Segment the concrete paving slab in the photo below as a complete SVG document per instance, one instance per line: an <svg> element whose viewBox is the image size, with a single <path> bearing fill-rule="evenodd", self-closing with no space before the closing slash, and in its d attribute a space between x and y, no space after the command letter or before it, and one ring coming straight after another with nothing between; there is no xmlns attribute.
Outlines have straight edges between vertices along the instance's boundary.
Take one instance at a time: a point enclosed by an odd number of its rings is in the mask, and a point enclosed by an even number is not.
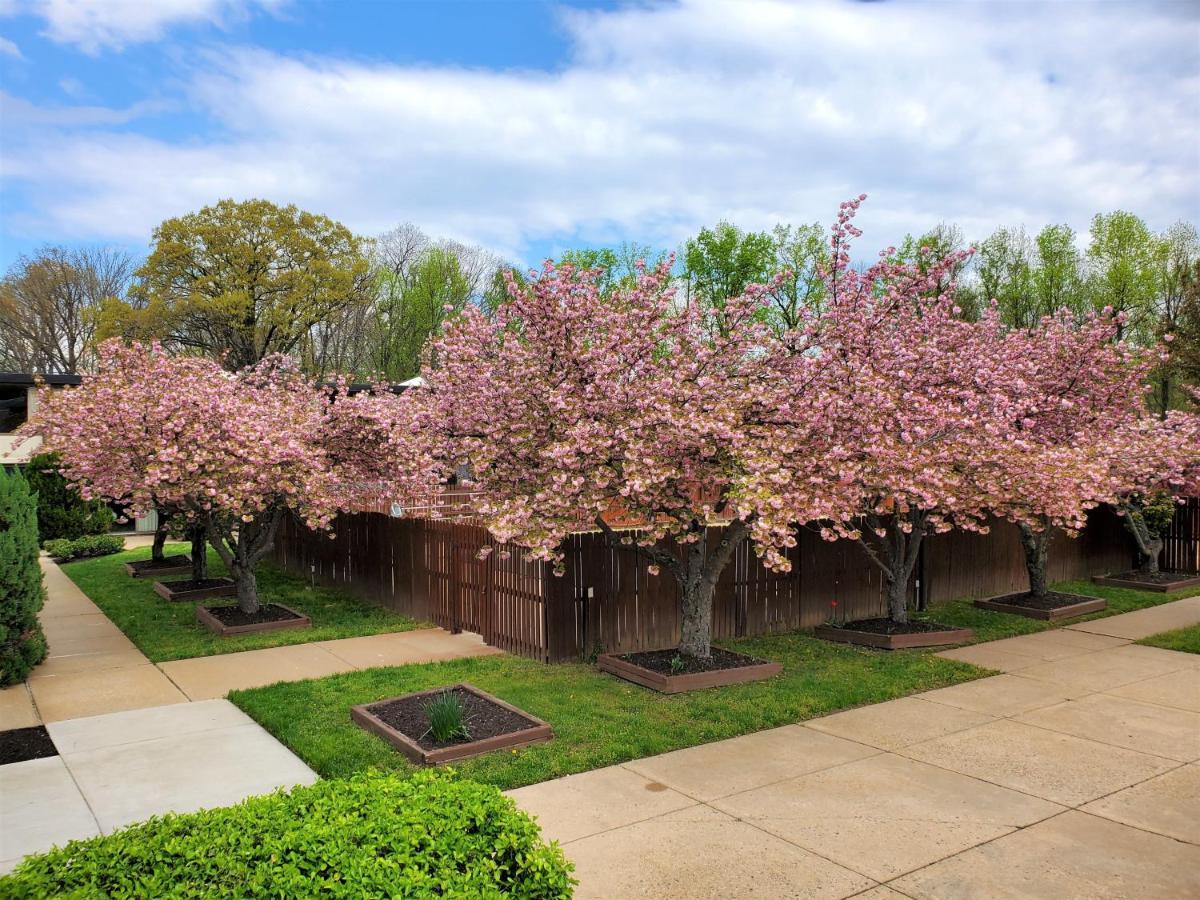
<svg viewBox="0 0 1200 900"><path fill-rule="evenodd" d="M47 598L43 608L39 613L39 618L45 622L49 620L82 615L92 615L102 612L97 605L81 592L76 589L70 592L62 591L48 592Z"/></svg>
<svg viewBox="0 0 1200 900"><path fill-rule="evenodd" d="M224 697L229 691L263 686L281 681L293 681L352 671L355 667L315 644L294 645L160 663L159 667L192 701Z"/></svg>
<svg viewBox="0 0 1200 900"><path fill-rule="evenodd" d="M896 880L894 888L913 897L946 897L985 896L992 898L1180 898L1200 896L1200 848L1075 811L1069 811Z"/></svg>
<svg viewBox="0 0 1200 900"><path fill-rule="evenodd" d="M875 885L868 879L708 807L698 806L589 837L567 845L564 850L575 863L580 884L575 896L581 900L592 898L632 900L639 898L688 897L756 898L843 898Z"/></svg>
<svg viewBox="0 0 1200 900"><path fill-rule="evenodd" d="M884 754L715 801L714 806L833 861L882 882L1063 811L1061 806L937 767L891 754Z"/></svg>
<svg viewBox="0 0 1200 900"><path fill-rule="evenodd" d="M698 800L709 800L877 754L876 749L797 725L793 725L689 748L626 763L625 767L647 778L662 783Z"/></svg>
<svg viewBox="0 0 1200 900"><path fill-rule="evenodd" d="M1200 623L1200 595L1114 616L1070 625L1067 629L1136 640L1160 633Z"/></svg>
<svg viewBox="0 0 1200 900"><path fill-rule="evenodd" d="M928 701L909 697L852 709L804 723L809 728L886 750L893 750L992 721L993 716L942 704L932 704Z"/></svg>
<svg viewBox="0 0 1200 900"><path fill-rule="evenodd" d="M1170 758L1182 762L1189 762L1200 758L1200 713L1165 708L1129 699L1094 693L1080 699L1032 711L1016 717L1017 721L1115 746Z"/></svg>
<svg viewBox="0 0 1200 900"><path fill-rule="evenodd" d="M1200 765L1191 764L1181 767L1085 805L1083 811L1138 828L1190 843L1200 845Z"/></svg>
<svg viewBox="0 0 1200 900"><path fill-rule="evenodd" d="M999 672L1010 672L1019 671L1037 665L1043 661L1037 657L1008 650L994 651L988 643L983 643L941 652L936 654L944 658L956 660Z"/></svg>
<svg viewBox="0 0 1200 900"><path fill-rule="evenodd" d="M0 690L0 731L36 726L41 722L26 684L22 683Z"/></svg>
<svg viewBox="0 0 1200 900"><path fill-rule="evenodd" d="M1129 639L1121 638L1075 630L1068 628L1057 627L1005 640L1019 641L1022 646L1039 646L1047 644L1056 644L1088 650L1107 649L1129 643Z"/></svg>
<svg viewBox="0 0 1200 900"><path fill-rule="evenodd" d="M1067 642L1043 639L1037 640L1038 634L1033 635L1025 635L988 642L978 646L986 647L990 652L1003 653L1014 653L1035 658L1041 661L1049 661L1068 658L1091 652L1098 648L1081 646ZM1123 643L1114 638L1109 640L1118 641L1117 645Z"/></svg>
<svg viewBox="0 0 1200 900"><path fill-rule="evenodd" d="M82 672L97 672L108 669L133 667L147 664L148 660L138 649L123 649L103 652L50 655L30 673L29 678L33 679Z"/></svg>
<svg viewBox="0 0 1200 900"><path fill-rule="evenodd" d="M920 699L998 717L1004 717L1055 704L1074 697L1083 695L1083 691L1069 689L1054 683L1007 674L1002 674L919 694Z"/></svg>
<svg viewBox="0 0 1200 900"><path fill-rule="evenodd" d="M103 833L168 811L185 812L233 804L249 796L268 793L276 788L315 782L317 775L256 723L214 729L66 754L62 757L95 815Z"/></svg>
<svg viewBox="0 0 1200 900"><path fill-rule="evenodd" d="M902 755L1068 806L1077 806L1174 768L1178 764L1164 758L1135 752L1001 718L994 722L899 750Z"/></svg>
<svg viewBox="0 0 1200 900"><path fill-rule="evenodd" d="M140 654L133 642L113 626L110 630L96 629L91 633L80 632L70 636L65 636L48 632L46 636L49 657L66 656L95 653L108 653L119 652ZM91 618L82 616L72 618ZM143 656L142 661L147 662ZM67 619L59 621L71 621Z"/></svg>
<svg viewBox="0 0 1200 900"><path fill-rule="evenodd" d="M103 612L91 613L54 618L43 623L43 630L48 640L63 641L75 639L86 639L92 637L102 637L114 633L121 635L122 633Z"/></svg>
<svg viewBox="0 0 1200 900"><path fill-rule="evenodd" d="M499 649L485 644L479 636L465 633L454 635L439 629L425 629L416 631L392 633L320 642L316 645L356 668L366 668L401 665L501 653Z"/></svg>
<svg viewBox="0 0 1200 900"><path fill-rule="evenodd" d="M187 702L186 698L157 667L147 664L138 666L106 670L100 673L84 672L31 679L28 684L43 721L50 722L125 710Z"/></svg>
<svg viewBox="0 0 1200 900"><path fill-rule="evenodd" d="M1108 694L1160 705L1200 712L1200 669L1191 668L1120 686L1106 691Z"/></svg>
<svg viewBox="0 0 1200 900"><path fill-rule="evenodd" d="M98 824L61 757L55 756L0 766L0 853L6 871L27 854L44 851L72 840L100 834Z"/></svg>
<svg viewBox="0 0 1200 900"><path fill-rule="evenodd" d="M885 885L880 885L864 892L854 895L853 900L908 900L907 895L902 894Z"/></svg>
<svg viewBox="0 0 1200 900"><path fill-rule="evenodd" d="M528 786L507 792L523 810L535 816L546 835L564 843L695 805L697 801L621 766L614 766Z"/></svg>
<svg viewBox="0 0 1200 900"><path fill-rule="evenodd" d="M70 754L163 738L175 737L223 728L253 724L253 720L227 700L210 700L197 702L141 709L51 723L47 729L60 753Z"/></svg>
<svg viewBox="0 0 1200 900"><path fill-rule="evenodd" d="M1050 681L1071 689L1098 692L1171 672L1194 667L1193 661L1189 658L1197 655L1131 645L1127 645L1058 661L1040 663L1017 671L1018 676Z"/></svg>

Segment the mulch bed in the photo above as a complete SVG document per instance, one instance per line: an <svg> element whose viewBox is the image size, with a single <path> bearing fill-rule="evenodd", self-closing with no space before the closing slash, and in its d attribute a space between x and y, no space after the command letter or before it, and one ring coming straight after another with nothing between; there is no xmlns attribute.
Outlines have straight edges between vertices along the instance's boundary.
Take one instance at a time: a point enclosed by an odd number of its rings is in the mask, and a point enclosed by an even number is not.
<svg viewBox="0 0 1200 900"><path fill-rule="evenodd" d="M1093 582L1103 585L1162 592L1197 586L1200 586L1200 574L1192 573L1168 572L1145 573L1136 570L1113 574L1093 577Z"/></svg>
<svg viewBox="0 0 1200 900"><path fill-rule="evenodd" d="M238 605L214 606L196 606L197 620L215 633L224 636L297 628L305 628L311 626L311 618L305 615L281 604L263 604L253 613L245 613Z"/></svg>
<svg viewBox="0 0 1200 900"><path fill-rule="evenodd" d="M974 604L977 608L1047 621L1070 618L1101 611L1107 607L1107 601L1101 598L1050 591L1040 597L1027 591L1018 593L976 600Z"/></svg>
<svg viewBox="0 0 1200 900"><path fill-rule="evenodd" d="M35 726L4 731L0 732L0 765L26 761L58 755L58 752L45 727Z"/></svg>
<svg viewBox="0 0 1200 900"><path fill-rule="evenodd" d="M154 582L153 590L165 599L174 602L236 595L236 585L231 578L209 578L198 580L192 579Z"/></svg>
<svg viewBox="0 0 1200 900"><path fill-rule="evenodd" d="M189 556L177 554L165 557L161 560L140 560L126 563L125 566L128 573L133 577L146 577L164 574L181 573L188 573L191 569L191 560Z"/></svg>
<svg viewBox="0 0 1200 900"><path fill-rule="evenodd" d="M640 651L623 654L603 654L596 659L599 670L664 693L677 693L765 679L781 673L781 664L744 655L716 647L710 647L710 657L706 659L682 655L677 649ZM673 670L672 661L677 659L679 665Z"/></svg>
<svg viewBox="0 0 1200 900"><path fill-rule="evenodd" d="M765 661L715 647L710 650L711 656L707 659L680 654L678 650L664 650L642 651L618 655L619 659L649 670L667 675L688 674L738 668L750 665L765 663ZM671 662L678 658L683 667L674 669Z"/></svg>
<svg viewBox="0 0 1200 900"><path fill-rule="evenodd" d="M465 683L351 707L351 717L356 724L386 740L416 763L434 764L448 762L500 749L508 749L549 740L553 735L549 724ZM469 733L468 737L459 736L447 742L436 742L430 733L426 706L444 693L453 693L463 702L463 721Z"/></svg>
<svg viewBox="0 0 1200 900"><path fill-rule="evenodd" d="M818 626L815 630L814 635L827 640L883 649L900 649L965 643L973 638L973 631L923 620L912 619L901 624L885 617Z"/></svg>

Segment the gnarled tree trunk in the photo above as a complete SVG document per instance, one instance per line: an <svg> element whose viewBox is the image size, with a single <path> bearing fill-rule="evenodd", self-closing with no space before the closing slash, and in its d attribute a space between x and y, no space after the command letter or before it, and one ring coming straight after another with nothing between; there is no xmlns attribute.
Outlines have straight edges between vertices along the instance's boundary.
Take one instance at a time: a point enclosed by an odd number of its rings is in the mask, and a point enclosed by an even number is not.
<svg viewBox="0 0 1200 900"><path fill-rule="evenodd" d="M171 514L164 508L156 508L157 521L152 544L152 554L151 559L155 562L162 562L165 558L165 546L169 533L169 527Z"/></svg>
<svg viewBox="0 0 1200 900"><path fill-rule="evenodd" d="M1150 528L1141 511L1134 504L1123 504L1122 507L1125 514L1122 518L1126 529L1133 538L1138 556L1138 571L1147 575L1153 575L1159 573L1159 557L1164 545L1162 536Z"/></svg>
<svg viewBox="0 0 1200 900"><path fill-rule="evenodd" d="M198 582L206 580L208 576L207 553L207 530L203 524L198 522L190 525L188 529L188 536L191 544L192 580Z"/></svg>
<svg viewBox="0 0 1200 900"><path fill-rule="evenodd" d="M275 505L252 517L250 522L208 514L205 519L210 541L227 567L236 584L239 609L248 614L254 614L261 608L257 589L256 568L261 559L273 549L273 540L285 510L282 505Z"/></svg>
<svg viewBox="0 0 1200 900"><path fill-rule="evenodd" d="M885 519L873 514L866 516L868 528L858 540L868 556L882 571L885 581L888 615L891 621L902 624L908 622L908 587L917 564L921 545L928 528L928 515L926 511L914 508L907 512Z"/></svg>
<svg viewBox="0 0 1200 900"><path fill-rule="evenodd" d="M1047 592L1048 549L1053 536L1053 530L1044 521L1040 530L1025 522L1019 522L1018 526L1027 569L1031 594L1036 597L1044 597Z"/></svg>

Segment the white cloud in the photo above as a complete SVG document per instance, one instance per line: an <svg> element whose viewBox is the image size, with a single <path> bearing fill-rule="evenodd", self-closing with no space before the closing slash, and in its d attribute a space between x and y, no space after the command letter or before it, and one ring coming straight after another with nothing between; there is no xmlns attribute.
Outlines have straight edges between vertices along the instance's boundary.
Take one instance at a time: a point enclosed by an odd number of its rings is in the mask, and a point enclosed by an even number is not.
<svg viewBox="0 0 1200 900"><path fill-rule="evenodd" d="M0 36L0 55L7 56L16 59L24 59L19 46L10 40Z"/></svg>
<svg viewBox="0 0 1200 900"><path fill-rule="evenodd" d="M576 53L559 72L501 72L286 56L250 49L208 54L189 77L189 103L218 127L177 141L111 130L36 136L7 153L9 175L30 186L44 230L59 235L144 240L158 221L224 197L264 196L328 213L369 234L410 219L430 231L515 253L537 240L603 241L628 237L669 245L724 216L754 228L783 221L828 221L840 200L863 191L873 196L863 215L871 247L948 219L978 237L999 224L1065 222L1084 229L1092 213L1122 206L1162 227L1179 217L1200 219L1200 20L1193 6L1027 5L794 4L765 0L690 2L565 15Z"/></svg>
<svg viewBox="0 0 1200 900"><path fill-rule="evenodd" d="M56 42L75 44L86 53L95 54L104 48L119 50L126 45L160 39L169 28L177 25L206 23L220 25L229 19L247 16L250 6L274 8L281 4L282 0L30 0L28 10L46 21L45 35Z"/></svg>

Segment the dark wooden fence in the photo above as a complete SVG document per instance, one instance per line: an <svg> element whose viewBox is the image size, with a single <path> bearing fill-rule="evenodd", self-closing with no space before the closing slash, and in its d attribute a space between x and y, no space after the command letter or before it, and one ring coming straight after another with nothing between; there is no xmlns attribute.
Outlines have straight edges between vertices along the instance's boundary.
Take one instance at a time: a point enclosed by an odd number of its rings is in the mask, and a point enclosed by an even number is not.
<svg viewBox="0 0 1200 900"><path fill-rule="evenodd" d="M668 573L652 576L631 547L612 548L600 533L575 533L565 543L566 573L555 577L548 564L524 561L521 548L498 543L482 526L470 520L394 518L377 512L340 516L332 537L312 532L292 518L285 522L276 541L276 560L288 570L320 582L344 587L375 603L450 629L477 631L490 645L543 661L570 660L597 650L624 651L669 646L679 639L677 588ZM763 567L748 542L739 546L717 587L713 623L716 638L768 634L815 626L831 618L852 619L881 615L885 610L882 577L858 546L848 541L829 542L804 529L791 552L792 571L779 574ZM912 593L931 606L954 599L1020 591L1028 586L1016 527L1001 521L986 535L954 531L927 539ZM1116 514L1102 508L1093 512L1087 528L1076 538L1057 536L1050 551L1050 578L1058 581L1125 569L1132 565L1132 546ZM1164 550L1164 566L1189 572L1200 569L1200 503L1193 501L1180 509ZM714 527L707 538L716 542L720 530ZM481 548L492 550L480 560Z"/></svg>

